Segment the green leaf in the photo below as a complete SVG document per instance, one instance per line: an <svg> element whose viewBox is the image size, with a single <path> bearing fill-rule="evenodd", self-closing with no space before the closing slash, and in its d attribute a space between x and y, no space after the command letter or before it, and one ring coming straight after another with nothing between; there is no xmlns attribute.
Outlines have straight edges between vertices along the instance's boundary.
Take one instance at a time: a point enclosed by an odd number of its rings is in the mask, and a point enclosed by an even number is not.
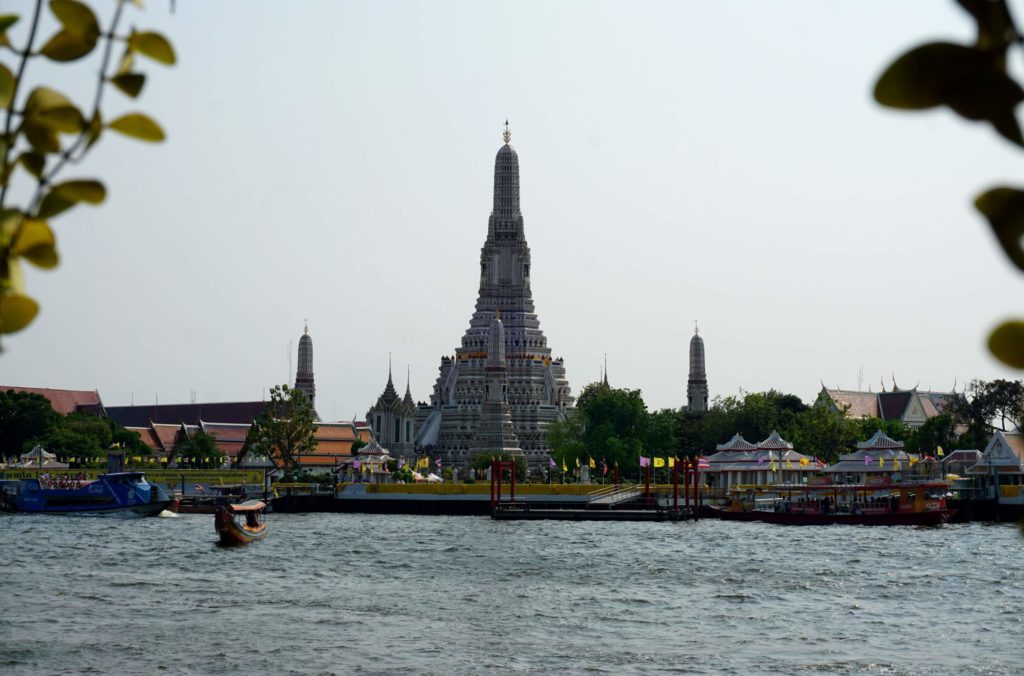
<svg viewBox="0 0 1024 676"><path fill-rule="evenodd" d="M990 334L988 343L989 349L993 355L1005 364L1018 369L1024 369L1024 321L1015 320L1002 323Z"/></svg>
<svg viewBox="0 0 1024 676"><path fill-rule="evenodd" d="M25 110L26 118L34 114L52 108L72 105L70 100L61 93L49 88L40 86L33 89L26 102Z"/></svg>
<svg viewBox="0 0 1024 676"><path fill-rule="evenodd" d="M26 119L22 127L22 131L30 144L36 151L44 153L59 153L61 149L60 141L55 130L45 125L39 124L31 120Z"/></svg>
<svg viewBox="0 0 1024 676"><path fill-rule="evenodd" d="M25 218L12 244L11 255L23 257L36 265L47 269L55 267L58 262L58 258L55 247L55 237L49 225L45 220L38 218Z"/></svg>
<svg viewBox="0 0 1024 676"><path fill-rule="evenodd" d="M117 131L121 133L144 141L157 142L165 140L165 134L158 124L147 116L141 113L131 113L120 117L107 124L107 128Z"/></svg>
<svg viewBox="0 0 1024 676"><path fill-rule="evenodd" d="M13 74L4 64L0 63L0 108L6 108L10 102L14 92L15 79Z"/></svg>
<svg viewBox="0 0 1024 676"><path fill-rule="evenodd" d="M154 32L138 32L131 35L128 42L129 48L154 60L167 65L173 65L176 61L176 55L170 42L161 34Z"/></svg>
<svg viewBox="0 0 1024 676"><path fill-rule="evenodd" d="M997 239L1006 254L1019 269L1024 271L1024 248L1022 248L1022 237L1024 237L1024 191L1007 187L998 187L981 194L975 201L975 206L988 220Z"/></svg>
<svg viewBox="0 0 1024 676"><path fill-rule="evenodd" d="M120 75L131 72L134 65L134 58L130 49L131 48L126 47L125 51L120 61L119 65L115 74Z"/></svg>
<svg viewBox="0 0 1024 676"><path fill-rule="evenodd" d="M120 90L127 95L134 98L138 96L142 89L145 83L145 75L141 73L124 73L111 78L111 83Z"/></svg>
<svg viewBox="0 0 1024 676"><path fill-rule="evenodd" d="M16 233L24 217L21 211L16 209L5 209L0 212L0 247L7 247ZM0 291L6 288L0 283Z"/></svg>
<svg viewBox="0 0 1024 676"><path fill-rule="evenodd" d="M39 122L44 125L48 126L57 131L67 133L81 133L85 127L84 115L73 105L67 106L60 106L48 109L39 113L35 118Z"/></svg>
<svg viewBox="0 0 1024 676"><path fill-rule="evenodd" d="M914 110L946 105L966 119L989 121L998 132L1015 143L1024 144L1015 116L1015 108L1024 98L1024 89L1005 72L1000 59L981 49L948 43L930 43L913 49L900 57L879 77L874 90L875 99L882 105L895 108Z"/></svg>
<svg viewBox="0 0 1024 676"><path fill-rule="evenodd" d="M39 306L35 301L26 295L9 293L10 294L0 294L0 333L12 333L22 330L32 322L38 312Z"/></svg>
<svg viewBox="0 0 1024 676"><path fill-rule="evenodd" d="M9 46L10 44L6 30L9 28L19 20L19 16L11 14L0 15L0 46Z"/></svg>
<svg viewBox="0 0 1024 676"><path fill-rule="evenodd" d="M68 29L63 29L51 37L40 49L40 53L54 61L63 62L74 61L87 55L96 47L97 39L88 39Z"/></svg>
<svg viewBox="0 0 1024 676"><path fill-rule="evenodd" d="M50 218L70 208L80 202L84 202L96 205L102 203L106 197L106 190L103 184L94 180L75 180L61 183L52 187L40 203L38 214L40 218Z"/></svg>
<svg viewBox="0 0 1024 676"><path fill-rule="evenodd" d="M25 151L20 154L16 161L20 164L32 175L37 178L41 178L45 168L46 159L44 155L35 152Z"/></svg>
<svg viewBox="0 0 1024 676"><path fill-rule="evenodd" d="M929 43L915 48L902 55L883 72L875 85L874 96L877 102L884 106L905 109L924 109L947 103L950 97L950 90L961 86L987 64L989 59L974 48L950 43Z"/></svg>
<svg viewBox="0 0 1024 676"><path fill-rule="evenodd" d="M67 133L79 133L84 129L85 123L81 112L62 94L54 90L44 87L37 87L31 93L26 103L25 110L25 127L34 126Z"/></svg>
<svg viewBox="0 0 1024 676"><path fill-rule="evenodd" d="M94 45L100 34L100 29L96 16L88 6L75 0L51 0L49 5L52 12L65 29L87 40L91 40Z"/></svg>

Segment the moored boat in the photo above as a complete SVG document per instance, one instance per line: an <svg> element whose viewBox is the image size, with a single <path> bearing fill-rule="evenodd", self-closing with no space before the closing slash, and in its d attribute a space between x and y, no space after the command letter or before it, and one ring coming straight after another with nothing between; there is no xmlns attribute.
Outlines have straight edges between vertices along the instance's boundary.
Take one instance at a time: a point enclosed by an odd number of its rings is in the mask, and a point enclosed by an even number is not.
<svg viewBox="0 0 1024 676"><path fill-rule="evenodd" d="M215 529L219 536L221 544L228 545L241 545L265 538L268 532L268 526L263 519L263 513L266 508L266 504L258 500L250 500L242 503L218 506L215 516Z"/></svg>
<svg viewBox="0 0 1024 676"><path fill-rule="evenodd" d="M892 526L898 525L925 526L941 525L949 521L957 510L947 508L945 496L950 484L941 482L922 482L911 484L878 486L870 485L779 486L748 489L745 494L734 492L730 506L712 506L705 509L706 516L735 521L758 521L783 525L869 525Z"/></svg>
<svg viewBox="0 0 1024 676"><path fill-rule="evenodd" d="M118 513L145 516L157 515L171 504L172 498L161 486L149 483L142 472L119 472L104 474L93 480L89 480L67 476L46 476L21 480L12 503L17 511L44 513Z"/></svg>

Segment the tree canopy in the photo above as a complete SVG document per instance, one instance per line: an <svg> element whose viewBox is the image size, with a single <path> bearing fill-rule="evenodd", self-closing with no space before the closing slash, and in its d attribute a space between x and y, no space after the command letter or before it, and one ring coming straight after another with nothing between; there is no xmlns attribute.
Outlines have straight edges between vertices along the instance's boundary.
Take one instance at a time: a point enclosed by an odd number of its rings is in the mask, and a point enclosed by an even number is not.
<svg viewBox="0 0 1024 676"><path fill-rule="evenodd" d="M245 453L254 452L264 455L286 470L291 471L298 467L301 454L311 452L316 448L315 429L315 414L311 405L304 393L285 384L272 387L270 393L271 399L262 412L255 420L249 431L245 445Z"/></svg>
<svg viewBox="0 0 1024 676"><path fill-rule="evenodd" d="M9 390L0 394L0 454L6 458L15 458L39 444L63 461L74 458L82 462L101 461L110 445L117 445L139 455L148 455L150 451L135 432L128 430L113 420L86 413L73 413L63 416L53 410L49 400L38 394Z"/></svg>

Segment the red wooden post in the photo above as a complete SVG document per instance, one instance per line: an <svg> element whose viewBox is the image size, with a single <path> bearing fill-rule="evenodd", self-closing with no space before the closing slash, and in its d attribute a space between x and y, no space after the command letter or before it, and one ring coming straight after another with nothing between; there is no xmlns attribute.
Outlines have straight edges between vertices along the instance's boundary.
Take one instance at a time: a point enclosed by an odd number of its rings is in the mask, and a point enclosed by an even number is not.
<svg viewBox="0 0 1024 676"><path fill-rule="evenodd" d="M693 482L694 486L693 493L693 506L694 514L698 513L700 508L699 495L700 490L699 465L699 459L695 458L693 461Z"/></svg>
<svg viewBox="0 0 1024 676"><path fill-rule="evenodd" d="M494 490L496 504L500 505L502 494L502 475L503 463L499 460L492 460L491 467L491 479Z"/></svg>
<svg viewBox="0 0 1024 676"><path fill-rule="evenodd" d="M686 508L690 509L690 467L688 461L684 460L683 462L684 476L684 503Z"/></svg>
<svg viewBox="0 0 1024 676"><path fill-rule="evenodd" d="M614 484L617 490L619 487L619 469L617 461L614 466Z"/></svg>

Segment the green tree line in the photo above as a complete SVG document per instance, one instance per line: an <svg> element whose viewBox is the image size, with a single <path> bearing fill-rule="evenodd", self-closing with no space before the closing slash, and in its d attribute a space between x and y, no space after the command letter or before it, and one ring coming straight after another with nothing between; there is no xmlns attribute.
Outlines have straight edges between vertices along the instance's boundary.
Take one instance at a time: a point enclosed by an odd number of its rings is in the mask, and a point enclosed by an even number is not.
<svg viewBox="0 0 1024 676"><path fill-rule="evenodd" d="M6 461L16 461L20 455L39 445L49 452L54 453L61 462L74 461L75 466L104 466L110 447L122 448L129 457L149 457L152 450L144 444L138 433L127 429L112 419L80 412L63 415L53 410L49 400L38 394L8 390L0 392L0 454ZM169 459L188 458L186 465L203 467L223 461L224 455L217 446L215 436L198 430L190 434L177 445Z"/></svg>
<svg viewBox="0 0 1024 676"><path fill-rule="evenodd" d="M564 420L550 425L547 436L558 472L563 464L571 469L593 457L598 463L618 464L625 476L636 476L640 456L684 458L710 454L737 433L753 444L759 442L775 431L794 444L795 449L831 464L879 430L904 443L908 452L934 454L940 447L946 450L961 448L983 449L995 430L1012 431L1024 420L1024 384L1020 381L974 381L965 391L950 398L942 412L915 429L897 420L849 417L846 410L823 403L808 405L795 395L773 390L715 398L708 412L698 413L683 409L648 410L639 390L618 389L596 382L585 387L574 408Z"/></svg>

